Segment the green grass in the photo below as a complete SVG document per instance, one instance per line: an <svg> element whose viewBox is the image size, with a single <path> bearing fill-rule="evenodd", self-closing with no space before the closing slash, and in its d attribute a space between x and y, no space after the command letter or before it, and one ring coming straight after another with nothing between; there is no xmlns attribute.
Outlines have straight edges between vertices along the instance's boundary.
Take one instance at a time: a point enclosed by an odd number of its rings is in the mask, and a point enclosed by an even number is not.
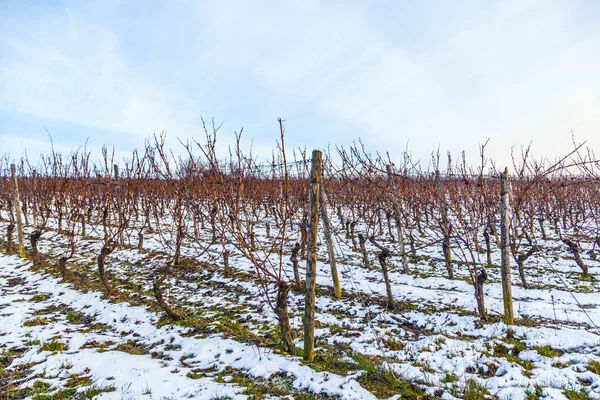
<svg viewBox="0 0 600 400"><path fill-rule="evenodd" d="M404 349L406 344L394 338L390 337L391 338L384 338L383 337L382 342L389 350L394 351L399 351Z"/></svg>
<svg viewBox="0 0 600 400"><path fill-rule="evenodd" d="M71 375L67 380L64 385L65 387L70 388L75 388L79 387L88 386L92 384L91 378L89 376L75 375Z"/></svg>
<svg viewBox="0 0 600 400"><path fill-rule="evenodd" d="M76 389L70 388L72 389L61 389L55 392L51 393L36 394L33 397L34 400L68 400L73 399L76 393Z"/></svg>
<svg viewBox="0 0 600 400"><path fill-rule="evenodd" d="M353 370L361 369L356 361L348 358L340 357L338 352L326 350L317 350L313 361L309 365L314 369L321 372L327 371L343 375ZM302 357L302 349L298 349L297 355Z"/></svg>
<svg viewBox="0 0 600 400"><path fill-rule="evenodd" d="M35 318L28 320L23 323L23 326L28 327L37 326L41 326L46 325L50 323L50 320L39 317L35 317Z"/></svg>
<svg viewBox="0 0 600 400"><path fill-rule="evenodd" d="M547 345L545 346L537 346L533 348L541 355L541 356L551 358L562 356L563 352L553 349L551 346Z"/></svg>
<svg viewBox="0 0 600 400"><path fill-rule="evenodd" d="M494 357L504 357L507 361L521 365L526 371L530 371L534 368L534 364L530 361L522 360L519 356L520 352L526 350L526 345L521 341L514 337L511 333L511 331L509 331L505 340L506 344L495 344L492 355Z"/></svg>
<svg viewBox="0 0 600 400"><path fill-rule="evenodd" d="M88 341L81 346L80 349L93 348L97 349L97 352L100 353L106 352L108 348L114 344L114 342L110 341L102 342L92 341Z"/></svg>
<svg viewBox="0 0 600 400"><path fill-rule="evenodd" d="M56 352L60 352L64 351L68 348L66 344L54 338L51 341L43 343L38 352L45 351Z"/></svg>
<svg viewBox="0 0 600 400"><path fill-rule="evenodd" d="M259 400L269 398L291 398L301 400L315 400L319 399L332 400L335 398L322 394L316 395L309 393L295 391L292 387L292 383L288 377L284 374L275 374L268 379L264 379L252 377L240 371L232 369L229 367L215 376L215 381L222 383L226 382L235 384L244 388L242 394L251 399ZM224 397L215 397L212 399L220 399ZM229 378L226 381L225 377Z"/></svg>
<svg viewBox="0 0 600 400"><path fill-rule="evenodd" d="M472 378L466 381L464 389L464 400L480 400L485 398L489 396L489 392L486 387L482 385Z"/></svg>
<svg viewBox="0 0 600 400"><path fill-rule="evenodd" d="M536 385L533 390L529 389L525 390L526 400L537 400L542 398L543 394L543 390L541 386L537 385Z"/></svg>
<svg viewBox="0 0 600 400"><path fill-rule="evenodd" d="M31 298L31 301L36 302L41 302L46 300L50 297L48 294L44 293L38 293Z"/></svg>
<svg viewBox="0 0 600 400"><path fill-rule="evenodd" d="M103 393L113 392L116 390L114 386L110 385L111 386L97 386L93 385L88 388L79 394L80 398L85 399L92 399L98 396Z"/></svg>
<svg viewBox="0 0 600 400"><path fill-rule="evenodd" d="M442 383L453 383L458 381L458 377L456 374L452 373L449 373L442 379Z"/></svg>
<svg viewBox="0 0 600 400"><path fill-rule="evenodd" d="M570 389L566 389L564 390L563 391L563 395L569 400L587 400L591 399L586 391L582 390Z"/></svg>
<svg viewBox="0 0 600 400"><path fill-rule="evenodd" d="M143 355L148 354L148 350L146 346L140 343L136 342L130 340L126 342L118 344L115 348L115 350L123 352L134 355Z"/></svg>
<svg viewBox="0 0 600 400"><path fill-rule="evenodd" d="M600 362L595 360L590 360L588 363L587 368L589 371L597 375L600 375Z"/></svg>
<svg viewBox="0 0 600 400"><path fill-rule="evenodd" d="M80 312L73 311L69 311L66 316L67 321L73 324L79 324L85 315Z"/></svg>

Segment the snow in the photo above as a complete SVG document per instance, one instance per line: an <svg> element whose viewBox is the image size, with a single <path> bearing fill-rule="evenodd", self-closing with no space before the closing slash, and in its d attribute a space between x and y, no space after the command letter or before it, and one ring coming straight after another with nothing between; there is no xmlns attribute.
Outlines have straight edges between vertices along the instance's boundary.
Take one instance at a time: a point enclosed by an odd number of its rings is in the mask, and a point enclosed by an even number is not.
<svg viewBox="0 0 600 400"><path fill-rule="evenodd" d="M41 342L39 346L32 346L12 363L11 367L33 363L29 376L43 375L45 382L58 385L61 377L84 373L99 387L113 386L117 391L103 394L98 398L106 399L119 398L150 398L148 392L155 398L167 397L209 399L220 396L228 396L235 399L248 398L239 394L243 389L232 384L217 383L211 378L191 379L185 376L195 369L210 369L223 372L227 367L242 370L254 377L268 378L281 372L293 378L293 388L339 396L344 399L375 399L353 379L326 372L318 372L300 363L297 359L273 354L267 349L261 349L216 335L205 338L185 337L185 329L166 325L157 329L158 315L140 307L135 307L125 303L111 303L101 298L101 293L93 292L83 293L72 289L55 278L28 271L29 262L22 262L14 257L0 256L1 289L0 344L3 348L20 348L34 338ZM36 312L57 304L63 304L94 319L95 323L107 324L107 332L86 332L60 320L47 325L26 327L22 324ZM128 340L132 340L168 355L171 359L154 359L149 355L133 355L114 350L100 352L96 349L80 349L87 342L115 342L110 349ZM20 294L21 287L8 287L8 280L12 278L21 278L29 293L45 293L50 296L47 300L31 303L32 294ZM68 350L61 352L39 351L40 346L54 337L67 344ZM179 360L185 355L187 367L182 367ZM165 350L165 343L170 345L178 350Z"/></svg>
<svg viewBox="0 0 600 400"><path fill-rule="evenodd" d="M578 280L577 268L549 238L545 254L537 254L530 258L527 272L534 289L513 285L515 317L534 322L509 327L500 322L480 323L476 315L472 285L466 281L466 267L456 264L456 280L445 279L438 248L424 249L418 254L433 258L410 262L413 275L404 275L393 269L401 264L396 256L390 259L392 288L396 300L406 305L406 309L388 310L382 304L386 289L379 269L364 270L349 241L338 242L342 291L349 296L336 300L324 295L317 298L317 347L339 348L339 357L358 354L384 358L386 367L442 399L456 399L467 381L473 379L501 399L526 399L525 391L540 386L546 399L564 399L564 389L586 390L591 398L600 399L600 377L587 367L590 361L600 361L600 337L592 321L600 321L600 285L595 279L587 282ZM11 362L9 368L35 363L18 383L30 387L36 379L50 383L53 388L61 388L72 374L87 375L96 387L114 387L114 392L102 393L98 398L246 398L244 387L231 378L231 368L261 380L284 374L295 390L332 395L347 399L370 399L376 397L358 384L360 372L344 376L325 371L319 372L294 357L275 354L273 350L227 338L216 329L211 335L190 335L190 329L172 325L158 326L160 315L144 307L106 300L101 292L80 292L67 282L41 272L34 272L30 262L0 255L0 345L2 349L26 349ZM199 310L209 319L223 309L234 310L235 319L257 335L277 324L254 280L227 278L216 268L208 268L185 279L175 278L168 282L169 298L190 311ZM150 278L166 258L162 241L148 232L143 253L128 247L110 254L109 272L120 282L127 280L138 282L141 288L128 292L131 298L144 296L151 284ZM47 325L27 326L22 325L52 305L83 313L97 324L105 324L107 329L93 329L69 322L63 312L49 312ZM503 309L499 270L490 268L485 290L488 313L497 320ZM91 231L87 240L80 242L73 262L95 271L94 259L101 246L101 232ZM198 257L199 245L193 240L185 240L182 255L210 265L219 265L220 245ZM68 241L52 230L45 232L39 246L43 253L56 256ZM301 330L303 307L303 294L289 293L291 328ZM319 246L317 284L322 288L331 288L331 277L324 246ZM236 272L250 277L255 268L231 247L230 265ZM508 336L527 347L512 359L493 352L498 343L515 352ZM116 349L131 340L148 349L149 354L133 355ZM41 346L57 338L68 346L64 352L39 351ZM587 315L575 301L570 290L563 288L557 274L572 288L582 286L587 290L575 292ZM548 346L559 353L551 358L540 355L537 348ZM600 263L586 258L594 278L600 273ZM46 292L49 298L35 303L33 295ZM201 378L192 380L187 374L203 370ZM83 346L90 342L112 343L102 347ZM399 342L402 348L390 348L389 341ZM556 274L544 261L556 257L552 265ZM450 375L456 375L456 382L444 381ZM289 264L284 272L293 276ZM17 285L11 284L13 279L23 279ZM497 248L492 257L497 263ZM258 242L262 231L257 229Z"/></svg>

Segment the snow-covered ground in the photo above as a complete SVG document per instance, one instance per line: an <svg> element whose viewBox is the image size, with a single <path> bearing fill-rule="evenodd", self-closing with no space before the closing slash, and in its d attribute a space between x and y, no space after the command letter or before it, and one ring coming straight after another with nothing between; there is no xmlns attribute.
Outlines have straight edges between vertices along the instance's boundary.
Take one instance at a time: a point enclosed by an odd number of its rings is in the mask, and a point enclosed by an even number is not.
<svg viewBox="0 0 600 400"><path fill-rule="evenodd" d="M38 268L13 256L0 256L0 341L4 379L13 379L3 387L34 388L28 394L75 390L82 393L105 390L98 398L246 398L254 396L252 385L267 386L263 393L274 398L326 395L360 399L417 395L404 386L384 381L374 368L394 372L393 380L410 382L430 398L467 398L481 389L500 399L571 399L600 398L600 337L595 325L600 322L599 264L583 253L592 278L584 280L565 248L552 237L543 242L543 250L528 260L526 273L532 289L519 287L515 269L513 293L517 325L509 327L501 323L502 293L498 268L489 268L485 302L492 320L482 325L477 318L473 293L465 265L455 264L455 280L446 279L439 246L419 250L419 258L411 261L411 276L396 272L400 261L392 256L390 277L397 308L386 309L384 283L380 268L362 269L360 257L349 240L335 239L344 297L338 300L330 296L331 277L325 247L319 245L317 317L317 363L305 365L300 358L277 354L277 321L260 292L253 266L232 247L230 262L235 274L229 279L222 272L220 244L199 256L201 244L190 238L184 242L182 267L174 267L173 277L168 283L169 299L190 316L189 327L169 323L153 305L152 277L169 256L157 234L146 233L145 253L128 246L108 256L108 267L120 296L108 299L101 293L95 260L101 246L100 232L91 232L88 239L79 241L76 255L68 262L70 276L63 282L52 266ZM39 249L52 261L64 253L69 239L51 229L43 234ZM297 346L301 347L303 293L291 291L289 297L292 328ZM202 232L200 243L208 243L209 232ZM265 234L262 225L257 227L258 242ZM376 262L374 247L368 246L370 257ZM499 252L494 247L493 262L498 264Z"/></svg>
<svg viewBox="0 0 600 400"><path fill-rule="evenodd" d="M292 358L274 354L269 350L213 335L203 338L189 337L186 333L188 329L167 325L157 327L158 315L143 308L123 303L112 303L101 299L101 293L76 291L53 277L32 272L28 268L31 264L10 256L0 256L0 285L2 292L0 298L2 335L0 341L5 356L16 355L8 367L23 371L20 375L14 377L12 384L28 387L42 387L47 391L67 386L78 388L70 391L66 398L75 397L75 392L90 393L94 390L103 391L97 398L188 398L209 399L222 398L245 399L244 388L229 382L233 378L227 375L228 368L244 372L251 377L267 379L280 374L290 381L292 389L340 396L347 399L375 398L357 383L352 376L341 376L326 372L317 372Z"/></svg>

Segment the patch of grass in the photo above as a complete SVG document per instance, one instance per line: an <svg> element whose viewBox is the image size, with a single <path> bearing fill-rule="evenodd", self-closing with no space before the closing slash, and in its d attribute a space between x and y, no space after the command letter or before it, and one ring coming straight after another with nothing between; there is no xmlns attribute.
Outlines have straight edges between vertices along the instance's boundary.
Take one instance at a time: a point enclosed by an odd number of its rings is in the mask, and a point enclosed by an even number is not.
<svg viewBox="0 0 600 400"><path fill-rule="evenodd" d="M223 371L215 376L215 381L222 383L226 382L236 384L245 388L241 394L248 396L249 399L284 398L291 398L301 400L315 400L319 399L332 400L335 398L322 394L316 395L309 393L295 391L292 387L292 383L285 374L276 374L272 376L267 380L249 376L246 374L228 367ZM215 399L219 399L223 397L216 397Z"/></svg>
<svg viewBox="0 0 600 400"><path fill-rule="evenodd" d="M583 390L570 389L566 389L564 390L563 391L563 395L569 400L590 400L591 398L587 392Z"/></svg>
<svg viewBox="0 0 600 400"><path fill-rule="evenodd" d="M310 364L312 368L320 372L327 371L339 374L344 375L350 371L362 368L353 360L347 357L340 357L339 353L327 350L316 350L313 362Z"/></svg>
<svg viewBox="0 0 600 400"><path fill-rule="evenodd" d="M34 390L39 391L47 391L47 389L51 386L49 383L41 381L42 380L37 380L33 383L32 387Z"/></svg>
<svg viewBox="0 0 600 400"><path fill-rule="evenodd" d="M28 327L37 326L41 326L46 325L50 323L50 320L43 318L39 317L35 317L35 318L28 320L23 323L23 326Z"/></svg>
<svg viewBox="0 0 600 400"><path fill-rule="evenodd" d="M76 393L76 389L70 388L72 389L61 389L55 392L47 394L38 394L32 397L35 400L66 400L73 399Z"/></svg>
<svg viewBox="0 0 600 400"><path fill-rule="evenodd" d="M482 363L477 369L477 373L481 376L485 378L490 378L496 375L496 373L498 370L498 366L494 361L487 363Z"/></svg>
<svg viewBox="0 0 600 400"><path fill-rule="evenodd" d="M556 361L552 362L552 367L556 368L561 369L569 367L570 364L568 363L563 362L559 361Z"/></svg>
<svg viewBox="0 0 600 400"><path fill-rule="evenodd" d="M524 317L522 318L516 318L514 322L515 324L516 325L526 327L537 327L542 326L542 320L538 318L532 317Z"/></svg>
<svg viewBox="0 0 600 400"><path fill-rule="evenodd" d="M35 316L40 316L53 314L58 313L65 313L68 308L68 306L64 304L52 304L52 305L36 311L32 314Z"/></svg>
<svg viewBox="0 0 600 400"><path fill-rule="evenodd" d="M526 349L526 345L524 343L513 336L512 331L509 330L507 333L507 338L505 339L506 345L499 343L495 344L492 356L497 357L504 357L507 361L521 365L527 372L531 370L535 367L531 361L522 360L519 356L520 352Z"/></svg>
<svg viewBox="0 0 600 400"><path fill-rule="evenodd" d="M543 390L541 386L537 385L536 385L533 390L529 389L525 390L526 400L537 400L542 398L543 394Z"/></svg>
<svg viewBox="0 0 600 400"><path fill-rule="evenodd" d="M402 399L415 400L427 400L432 398L427 396L422 389L403 378L395 375L392 371L383 369L379 367L375 367L359 378L359 381L362 386L379 398L388 398L395 395L400 395Z"/></svg>
<svg viewBox="0 0 600 400"><path fill-rule="evenodd" d="M398 312L405 312L414 311L418 310L418 307L415 302L413 302L406 300L398 300L394 302L394 310Z"/></svg>
<svg viewBox="0 0 600 400"><path fill-rule="evenodd" d="M191 379L200 379L210 374L215 372L217 370L217 366L215 365L213 366L205 369L199 368L193 370L186 375Z"/></svg>
<svg viewBox="0 0 600 400"><path fill-rule="evenodd" d="M112 346L115 343L111 341L102 342L94 341L88 341L83 344L80 348L81 349L93 348L97 349L97 352L100 353L107 351L108 347Z"/></svg>
<svg viewBox="0 0 600 400"><path fill-rule="evenodd" d="M31 301L36 302L41 302L46 300L50 297L48 294L44 293L39 293L33 296L32 295Z"/></svg>
<svg viewBox="0 0 600 400"><path fill-rule="evenodd" d="M589 371L597 375L600 375L600 362L595 360L590 360L588 363L587 368Z"/></svg>
<svg viewBox="0 0 600 400"><path fill-rule="evenodd" d="M142 394L143 395L151 395L152 393L152 389L148 386L150 385L145 385L147 386L143 389Z"/></svg>
<svg viewBox="0 0 600 400"><path fill-rule="evenodd" d="M49 393L47 392L52 392L52 390L49 390L51 386L50 384L41 380L36 380L31 387L31 390L27 389L22 392L26 393L26 396L36 398L37 395L44 395Z"/></svg>
<svg viewBox="0 0 600 400"><path fill-rule="evenodd" d="M550 358L557 357L561 356L563 353L562 351L554 349L551 346L547 345L545 346L535 346L534 348L541 356Z"/></svg>
<svg viewBox="0 0 600 400"><path fill-rule="evenodd" d="M31 340L24 343L24 345L29 347L33 346L40 345L40 340L36 340L38 339L34 340Z"/></svg>
<svg viewBox="0 0 600 400"><path fill-rule="evenodd" d="M439 337L438 337L433 341L436 345L440 346L446 342L446 338L441 336Z"/></svg>
<svg viewBox="0 0 600 400"><path fill-rule="evenodd" d="M580 293L593 293L594 291L593 289L585 285L577 285L576 287L575 285L575 290ZM584 278L584 276L581 277Z"/></svg>
<svg viewBox="0 0 600 400"><path fill-rule="evenodd" d="M456 374L452 373L449 373L445 375L441 382L444 383L453 383L458 381L458 377Z"/></svg>
<svg viewBox="0 0 600 400"><path fill-rule="evenodd" d="M134 355L143 355L148 354L148 350L146 346L140 343L129 340L129 341L120 344L116 346L114 350L123 352Z"/></svg>
<svg viewBox="0 0 600 400"><path fill-rule="evenodd" d="M486 387L482 385L473 379L470 379L465 382L464 393L464 400L480 400L485 398L489 396L489 392Z"/></svg>
<svg viewBox="0 0 600 400"><path fill-rule="evenodd" d="M331 337L332 336L338 335L343 333L345 331L344 327L343 327L339 325L329 325L327 326L329 329Z"/></svg>
<svg viewBox="0 0 600 400"><path fill-rule="evenodd" d="M51 341L43 343L38 352L44 351L57 352L61 352L67 350L68 346L64 343L55 338L54 337Z"/></svg>
<svg viewBox="0 0 600 400"><path fill-rule="evenodd" d="M66 316L67 321L73 324L79 324L83 318L84 316L84 314L80 312L74 311L69 311Z"/></svg>
<svg viewBox="0 0 600 400"><path fill-rule="evenodd" d="M405 343L402 342L394 338L390 337L391 338L383 338L382 341L383 344L392 351L396 351L403 350L405 347Z"/></svg>
<svg viewBox="0 0 600 400"><path fill-rule="evenodd" d="M98 396L103 393L115 392L115 388L113 385L105 386L98 386L92 385L84 391L79 394L80 398L85 399L92 399Z"/></svg>
<svg viewBox="0 0 600 400"><path fill-rule="evenodd" d="M226 381L236 384L245 388L242 394L247 396L251 399L263 399L268 396L273 396L282 397L288 395L289 391L279 385L266 385L263 381L246 376L245 374L228 371L230 379ZM222 375L218 375L215 380L218 382L225 382Z"/></svg>
<svg viewBox="0 0 600 400"><path fill-rule="evenodd" d="M92 383L90 376L76 375L71 375L67 380L64 385L65 387L70 388L74 388L91 385Z"/></svg>

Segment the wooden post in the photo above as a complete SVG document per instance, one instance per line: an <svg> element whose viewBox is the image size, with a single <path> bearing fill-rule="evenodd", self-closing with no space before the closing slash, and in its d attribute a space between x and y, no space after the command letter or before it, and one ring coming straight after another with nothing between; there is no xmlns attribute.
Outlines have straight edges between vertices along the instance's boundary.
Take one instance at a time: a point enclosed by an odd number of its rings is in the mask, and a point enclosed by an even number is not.
<svg viewBox="0 0 600 400"><path fill-rule="evenodd" d="M509 236L510 216L510 187L508 179L508 167L504 172L500 174L501 191L500 206L501 240L500 248L501 250L501 273L503 294L504 306L504 322L508 325L514 324L513 315L512 293L511 284Z"/></svg>
<svg viewBox="0 0 600 400"><path fill-rule="evenodd" d="M17 225L18 235L19 250L19 254L20 258L26 258L24 243L23 228L21 214L21 209L19 193L18 188L18 183L16 173L16 168L15 164L11 164L11 172L13 184L14 198L13 202L15 210L15 217Z"/></svg>
<svg viewBox="0 0 600 400"><path fill-rule="evenodd" d="M323 221L324 232L326 240L329 259L334 289L334 294L335 298L341 298L341 291L335 256L332 240L332 237L330 227L330 221L328 217L327 210L327 197L323 187L321 187L319 194L320 198L319 203L320 210Z"/></svg>
<svg viewBox="0 0 600 400"><path fill-rule="evenodd" d="M32 200L33 224L33 228L37 230L37 203L35 200L35 195L37 192L37 171L33 169L32 178L33 183L32 192L33 193Z"/></svg>
<svg viewBox="0 0 600 400"><path fill-rule="evenodd" d="M117 209L118 217L118 225L119 239L121 247L125 246L124 245L123 218L122 210L121 193L119 179L119 168L117 164L114 164L114 174L116 194Z"/></svg>
<svg viewBox="0 0 600 400"><path fill-rule="evenodd" d="M435 174L437 193L440 202L441 222L443 237L442 248L449 279L454 279L452 265L452 258L450 244L450 236L451 230L448 215L448 207L446 203L446 199L444 194L440 175L438 170L436 170Z"/></svg>
<svg viewBox="0 0 600 400"><path fill-rule="evenodd" d="M394 217L396 225L399 247L402 257L403 268L403 272L407 274L410 273L408 263L408 258L405 249L404 242L404 238L402 229L399 208L399 203L395 193L395 185L392 167L389 163L386 167L390 189L390 193L392 201Z"/></svg>
<svg viewBox="0 0 600 400"><path fill-rule="evenodd" d="M305 308L304 317L304 359L307 361L313 361L314 357L314 340L315 318L316 288L316 256L317 234L319 210L319 196L321 181L321 165L322 153L315 149L312 154L311 173L311 178L309 192L308 237L307 250L306 283Z"/></svg>

